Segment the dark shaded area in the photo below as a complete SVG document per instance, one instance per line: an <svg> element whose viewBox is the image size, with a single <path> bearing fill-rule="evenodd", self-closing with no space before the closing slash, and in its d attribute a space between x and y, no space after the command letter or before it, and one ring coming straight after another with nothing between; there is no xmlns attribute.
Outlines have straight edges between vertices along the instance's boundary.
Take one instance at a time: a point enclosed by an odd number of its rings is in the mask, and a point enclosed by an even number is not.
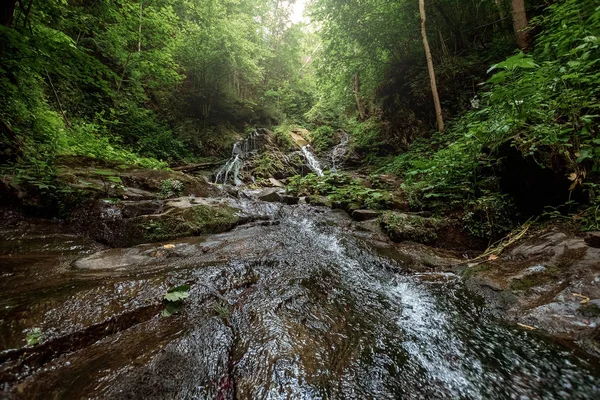
<svg viewBox="0 0 600 400"><path fill-rule="evenodd" d="M558 165L556 169L543 166L532 157L524 155L509 142L500 147L498 156L501 160L499 172L501 191L513 196L518 212L524 217L529 217L541 214L546 206L557 207L571 200L583 200L583 195L580 190L570 193L569 189L571 184L566 175Z"/></svg>

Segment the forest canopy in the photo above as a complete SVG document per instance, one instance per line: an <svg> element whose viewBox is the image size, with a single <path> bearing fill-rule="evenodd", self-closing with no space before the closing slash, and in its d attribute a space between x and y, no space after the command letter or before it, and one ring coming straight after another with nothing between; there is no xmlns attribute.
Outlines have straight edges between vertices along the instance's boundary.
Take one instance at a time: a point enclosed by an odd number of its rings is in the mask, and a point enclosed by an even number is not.
<svg viewBox="0 0 600 400"><path fill-rule="evenodd" d="M316 0L304 2L273 0L9 0L3 4L0 25L0 162L7 171L17 171L26 177L50 176L57 157L81 156L120 161L152 168L165 168L208 158L226 158L232 144L253 127L303 127L312 131L316 145L324 149L333 144L333 132L339 129L349 132L356 163L372 172L397 174L413 207L440 210L466 207L468 219L494 214L500 221L515 213L524 217L540 214L549 206L579 212L587 228L598 227L600 140L598 136L600 9L594 0L481 0ZM304 19L295 14L306 3Z"/></svg>

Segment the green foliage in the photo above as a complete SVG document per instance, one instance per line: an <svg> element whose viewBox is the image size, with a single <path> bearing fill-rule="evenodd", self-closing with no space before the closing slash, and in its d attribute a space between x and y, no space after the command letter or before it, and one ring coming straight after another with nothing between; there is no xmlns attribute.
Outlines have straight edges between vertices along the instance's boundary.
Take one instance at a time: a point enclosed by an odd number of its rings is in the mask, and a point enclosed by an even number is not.
<svg viewBox="0 0 600 400"><path fill-rule="evenodd" d="M165 307L162 312L162 317L167 317L180 312L183 306L183 301L189 297L190 285L185 284L175 287L168 290L163 299L163 303Z"/></svg>
<svg viewBox="0 0 600 400"><path fill-rule="evenodd" d="M221 128L257 122L272 122L273 118L300 120L312 105L314 86L311 67L302 65L306 33L298 25L289 23L289 9L285 7L272 8L275 4L272 0L227 1L151 0L141 2L128 0L76 2L32 0L27 6L17 7L13 25L0 27L0 163L20 163L27 166L33 159L48 162L57 155L82 155L150 167L165 167L167 163L185 162L198 155L221 155L228 146Z"/></svg>
<svg viewBox="0 0 600 400"><path fill-rule="evenodd" d="M258 158L256 166L253 171L253 174L258 178L267 178L271 177L278 171L285 170L286 167L280 159L276 158L268 152L266 152L261 154Z"/></svg>
<svg viewBox="0 0 600 400"><path fill-rule="evenodd" d="M373 189L365 186L365 183L346 174L340 173L332 173L326 172L324 176L320 177L314 174L309 174L305 176L294 176L290 180L287 190L292 193L299 196L319 195L328 197L333 202L344 206L353 204L356 208L383 209L387 208L393 204L393 197L389 192L379 189Z"/></svg>
<svg viewBox="0 0 600 400"><path fill-rule="evenodd" d="M315 150L319 152L324 151L331 148L334 144L334 130L332 127L325 125L316 128L315 130L311 132L312 144Z"/></svg>
<svg viewBox="0 0 600 400"><path fill-rule="evenodd" d="M183 192L184 188L184 183L176 179L166 179L161 182L159 197L165 199L172 197L179 196Z"/></svg>
<svg viewBox="0 0 600 400"><path fill-rule="evenodd" d="M299 126L295 124L287 123L282 123L274 128L274 136L277 144L280 149L284 151L291 151L297 147L290 135L290 132L295 129L299 128Z"/></svg>
<svg viewBox="0 0 600 400"><path fill-rule="evenodd" d="M349 132L352 139L352 146L354 150L369 157L377 155L387 145L381 129L380 122L374 119L370 119L366 121L360 122L355 120L350 122L349 127Z"/></svg>
<svg viewBox="0 0 600 400"><path fill-rule="evenodd" d="M34 328L30 330L27 333L25 340L27 345L30 346L34 346L40 343L43 339L43 333L41 329L39 328Z"/></svg>
<svg viewBox="0 0 600 400"><path fill-rule="evenodd" d="M508 196L496 193L489 193L468 202L465 208L465 212L462 218L464 229L471 235L475 237L486 238L495 238L500 237L509 232L516 227L513 219L515 215L515 211L511 200Z"/></svg>
<svg viewBox="0 0 600 400"><path fill-rule="evenodd" d="M593 183L586 183L587 190L590 197L590 201L583 213L581 224L584 231L596 231L600 230L600 185Z"/></svg>
<svg viewBox="0 0 600 400"><path fill-rule="evenodd" d="M465 211L464 221L468 231L473 235L483 237L495 236L510 230L511 200L498 193L499 187L491 178L499 161L496 149L507 143L519 150L523 155L533 157L537 163L560 174L566 173L573 183L570 190L583 189L587 191L592 202L584 214L584 228L593 229L597 224L595 185L600 171L599 107L600 83L600 8L590 0L581 1L567 0L551 5L543 16L533 22L542 29L536 40L537 45L533 53L527 54L520 52L492 66L488 72L494 73L483 86L479 104L450 125L447 133L414 142L406 153L399 156L386 166L385 170L406 176L403 187L413 206L441 209L461 209Z"/></svg>

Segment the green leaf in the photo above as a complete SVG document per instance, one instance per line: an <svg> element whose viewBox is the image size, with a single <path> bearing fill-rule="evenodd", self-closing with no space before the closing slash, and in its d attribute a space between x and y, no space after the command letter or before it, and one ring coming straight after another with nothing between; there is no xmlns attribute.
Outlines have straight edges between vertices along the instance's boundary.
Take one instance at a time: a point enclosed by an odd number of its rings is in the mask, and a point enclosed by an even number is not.
<svg viewBox="0 0 600 400"><path fill-rule="evenodd" d="M164 297L164 299L168 302L175 302L183 300L189 297L189 292L190 286L186 284L173 288L171 288Z"/></svg>
<svg viewBox="0 0 600 400"><path fill-rule="evenodd" d="M40 343L42 339L43 335L43 334L40 328L33 328L32 330L28 332L25 339L28 346L34 346Z"/></svg>
<svg viewBox="0 0 600 400"><path fill-rule="evenodd" d="M590 159L593 158L592 148L585 148L580 150L580 155L575 162L580 163L586 160L586 159Z"/></svg>

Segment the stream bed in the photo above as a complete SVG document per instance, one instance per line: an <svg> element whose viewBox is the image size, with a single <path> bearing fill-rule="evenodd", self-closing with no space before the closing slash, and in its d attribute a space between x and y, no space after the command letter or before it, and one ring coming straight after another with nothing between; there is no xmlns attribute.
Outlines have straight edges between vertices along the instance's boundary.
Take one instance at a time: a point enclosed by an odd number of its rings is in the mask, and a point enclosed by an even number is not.
<svg viewBox="0 0 600 400"><path fill-rule="evenodd" d="M0 247L0 398L221 399L425 399L448 398L481 399L600 399L600 370L597 360L570 347L563 346L538 333L502 324L489 315L482 300L468 291L457 276L449 273L417 272L409 270L403 261L381 256L365 236L352 230L345 213L306 206L288 206L249 201L247 207L270 217L224 233L113 250L81 237L63 233L60 224L21 222L2 226L3 241ZM162 298L169 288L186 283L190 285L190 294L180 314L162 318ZM25 339L37 327L43 335L40 343L25 347Z"/></svg>

